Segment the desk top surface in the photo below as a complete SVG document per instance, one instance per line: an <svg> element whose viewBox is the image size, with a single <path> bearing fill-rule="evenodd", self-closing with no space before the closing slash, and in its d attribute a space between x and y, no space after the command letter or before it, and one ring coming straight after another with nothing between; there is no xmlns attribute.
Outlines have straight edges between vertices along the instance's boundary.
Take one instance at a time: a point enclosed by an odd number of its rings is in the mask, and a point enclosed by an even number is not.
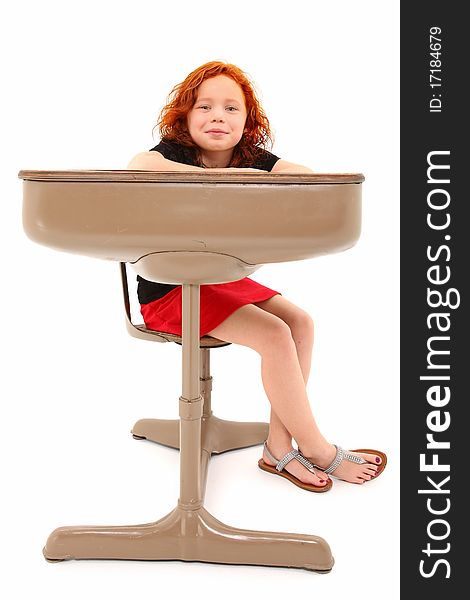
<svg viewBox="0 0 470 600"><path fill-rule="evenodd" d="M97 182L174 183L197 184L201 183L222 184L282 184L316 185L323 184L348 184L361 183L365 180L361 173L304 173L300 174L284 173L261 173L237 172L235 168L233 172L225 173L207 171L181 172L169 171L165 172L126 170L20 170L18 177L25 180L52 182L58 181L65 182Z"/></svg>

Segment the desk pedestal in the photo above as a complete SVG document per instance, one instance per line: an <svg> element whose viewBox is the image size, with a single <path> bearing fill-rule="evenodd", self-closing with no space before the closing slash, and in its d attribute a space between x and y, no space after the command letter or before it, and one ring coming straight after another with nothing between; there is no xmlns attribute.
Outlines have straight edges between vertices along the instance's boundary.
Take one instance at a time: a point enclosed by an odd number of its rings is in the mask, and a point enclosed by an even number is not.
<svg viewBox="0 0 470 600"><path fill-rule="evenodd" d="M175 560L235 564L293 567L322 572L330 571L334 562L328 543L318 536L297 534L253 531L231 527L217 520L202 507L208 462L212 453L224 451L236 447L243 447L261 442L266 436L266 424L248 424L248 434L238 438L236 430L241 425L222 421L203 411L204 399L200 392L199 337L199 285L183 284L183 383L179 406L179 436L173 423L168 422L162 428L169 432L168 445L180 448L180 497L176 508L165 517L153 523L131 526L95 526L61 527L51 533L44 549L44 555L49 562L74 559ZM232 435L227 447L218 445L224 430ZM148 437L142 429L135 427L133 432L138 437ZM163 442L157 425L156 441Z"/></svg>

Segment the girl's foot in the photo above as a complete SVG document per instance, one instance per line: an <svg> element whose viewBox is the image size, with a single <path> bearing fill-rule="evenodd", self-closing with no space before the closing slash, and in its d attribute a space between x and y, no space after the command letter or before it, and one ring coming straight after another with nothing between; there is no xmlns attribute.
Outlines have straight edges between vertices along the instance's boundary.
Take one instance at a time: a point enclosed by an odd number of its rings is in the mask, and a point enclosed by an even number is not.
<svg viewBox="0 0 470 600"><path fill-rule="evenodd" d="M310 484L319 487L323 487L329 484L329 477L317 467L315 470L315 474L310 471L297 460L291 460L283 469L288 472L303 483ZM263 461L269 465L274 466L277 464L272 460L272 457L276 457L280 459L294 449L291 445L285 446L277 446L270 441L268 443L269 450L272 456L271 458L264 449L263 453Z"/></svg>
<svg viewBox="0 0 470 600"><path fill-rule="evenodd" d="M321 468L328 470L332 467L335 467L330 472L333 476L348 482L361 484L374 478L382 472L386 464L386 455L381 452L373 450L363 450L345 451L334 445L329 445L315 453L309 454L305 454L310 461Z"/></svg>

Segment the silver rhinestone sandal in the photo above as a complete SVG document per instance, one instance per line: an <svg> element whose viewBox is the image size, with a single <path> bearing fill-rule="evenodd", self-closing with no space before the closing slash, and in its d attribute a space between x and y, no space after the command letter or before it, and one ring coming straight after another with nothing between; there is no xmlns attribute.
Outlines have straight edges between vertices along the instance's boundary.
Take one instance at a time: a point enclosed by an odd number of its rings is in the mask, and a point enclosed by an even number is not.
<svg viewBox="0 0 470 600"><path fill-rule="evenodd" d="M299 462L311 472L316 475L315 466L297 450L292 450L279 460L273 456L269 450L266 441L264 444L264 450L269 460L277 464L274 465L269 465L262 459L259 460L258 465L260 469L272 474L279 475L284 478L285 478L297 486L308 491L315 492L325 492L331 489L332 485L331 479L330 478L324 486L317 486L303 482L290 473L284 470L286 465L293 460L297 460Z"/></svg>

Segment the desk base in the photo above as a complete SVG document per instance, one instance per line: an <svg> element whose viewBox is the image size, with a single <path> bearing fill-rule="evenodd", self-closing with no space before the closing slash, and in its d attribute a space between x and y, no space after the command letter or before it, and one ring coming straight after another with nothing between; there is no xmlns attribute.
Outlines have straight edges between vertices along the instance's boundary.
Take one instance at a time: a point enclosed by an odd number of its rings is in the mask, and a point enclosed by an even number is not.
<svg viewBox="0 0 470 600"><path fill-rule="evenodd" d="M300 568L320 572L330 572L334 562L329 546L323 538L311 535L255 531L231 527L217 520L201 505L188 507L180 503L171 513L154 523L125 526L61 527L52 532L43 551L45 558L52 562L74 559L175 560L231 564L287 567ZM268 425L264 423L240 423L222 420L210 414L201 419L201 488L204 495L208 466L211 455L234 449L260 444L266 439ZM136 423L132 431L135 437L143 438L179 449L179 421L167 421L155 419L142 419Z"/></svg>
<svg viewBox="0 0 470 600"><path fill-rule="evenodd" d="M255 531L230 527L217 520L202 507L195 510L186 510L178 506L164 518L154 523L133 526L67 527L58 528L51 534L43 551L45 558L52 562L74 559L104 559L149 560L153 561L174 560L230 564L287 567L300 568L320 572L330 572L334 562L329 546L321 537L306 535Z"/></svg>

